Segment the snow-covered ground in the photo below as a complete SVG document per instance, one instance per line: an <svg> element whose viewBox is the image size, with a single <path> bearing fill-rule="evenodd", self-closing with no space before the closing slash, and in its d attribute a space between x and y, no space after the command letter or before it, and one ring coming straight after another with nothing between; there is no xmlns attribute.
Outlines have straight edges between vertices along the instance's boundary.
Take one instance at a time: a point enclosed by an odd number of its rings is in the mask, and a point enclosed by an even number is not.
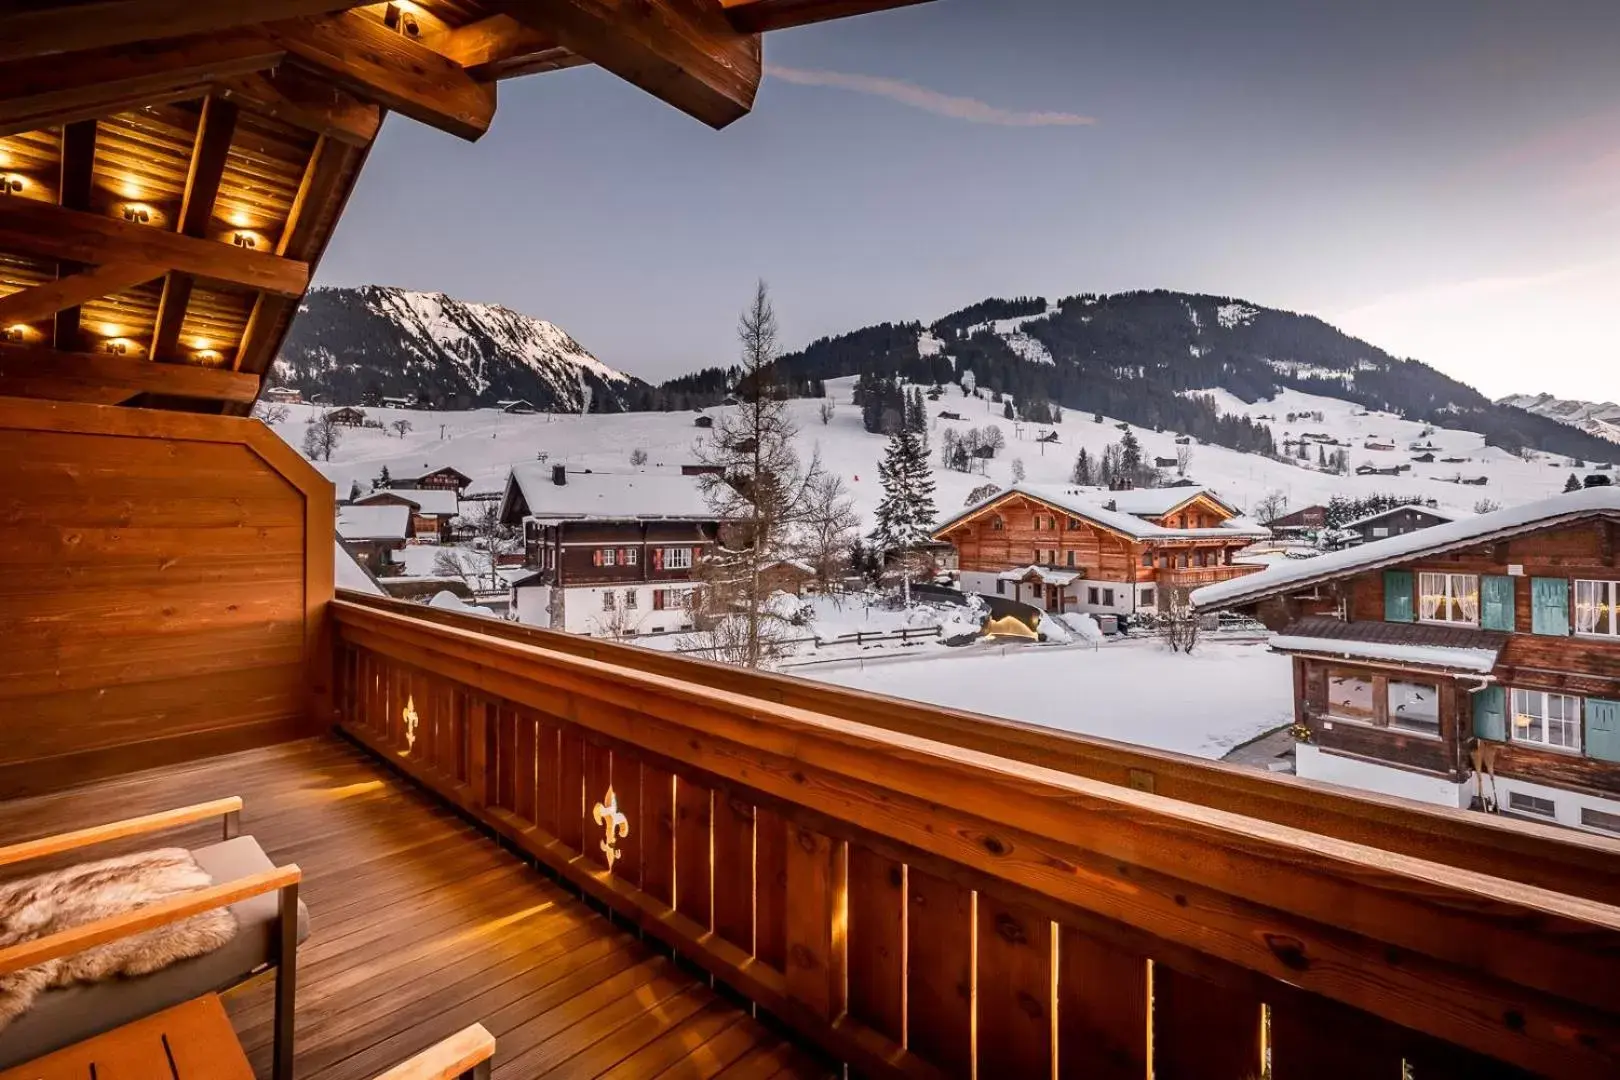
<svg viewBox="0 0 1620 1080"><path fill-rule="evenodd" d="M1294 509L1332 497L1385 493L1435 498L1443 509L1467 514L1482 497L1508 506L1559 492L1572 469L1567 459L1547 455L1531 463L1486 446L1480 434L1439 428L1428 439L1440 449L1435 456L1468 458L1458 464L1416 464L1406 447L1421 439L1424 425L1361 409L1341 400L1286 391L1273 400L1247 405L1226 392L1213 392L1222 410L1255 417L1268 416L1279 445L1286 436L1321 432L1349 445L1351 466L1413 464L1402 476L1339 476L1316 471L1314 447L1309 461L1274 460L1208 445L1192 445L1188 475L1245 510L1272 491L1281 491ZM331 463L320 463L345 497L353 480L366 490L385 463L395 472L404 463L450 464L473 478L472 491L500 489L512 463L538 459L580 467L627 469L632 450L647 450L650 465L674 468L693 460L694 446L708 433L694 426L694 413L643 413L612 415L508 415L495 410L448 412L372 409L373 417L386 421L408 419L413 429L402 438L390 431L347 429ZM1030 483L1064 483L1082 446L1095 458L1122 435L1112 418L1099 425L1088 415L1068 410L1058 425L1017 424L1002 417L1003 406L985 398L968 398L952 386L938 402L929 402L931 446L938 448L943 430L997 424L1007 438L1007 449L980 475L935 469L937 505L943 516L963 506L970 490L986 482L1011 484L1012 462L1021 459ZM825 426L818 419L819 400L792 401L802 454L818 453L824 466L844 479L862 516L869 522L880 495L876 469L886 440L863 430L859 410L850 403L852 378L827 382L835 413ZM1176 457L1175 433L1133 428L1146 457ZM275 430L298 447L311 406L294 406ZM1373 435L1395 443L1396 451L1368 451L1362 445ZM1446 481L1455 476L1489 478L1485 486L1462 486ZM1286 422L1287 413L1321 411L1323 419ZM1060 442L1037 445L1036 438L1052 426ZM938 420L941 410L962 414L962 421Z"/></svg>
<svg viewBox="0 0 1620 1080"><path fill-rule="evenodd" d="M1258 642L1205 641L1190 656L1171 653L1156 641L1142 639L1105 643L1100 648L981 644L962 649L796 667L791 673L838 685L1208 758L1218 758L1239 744L1293 720L1293 701L1289 661Z"/></svg>

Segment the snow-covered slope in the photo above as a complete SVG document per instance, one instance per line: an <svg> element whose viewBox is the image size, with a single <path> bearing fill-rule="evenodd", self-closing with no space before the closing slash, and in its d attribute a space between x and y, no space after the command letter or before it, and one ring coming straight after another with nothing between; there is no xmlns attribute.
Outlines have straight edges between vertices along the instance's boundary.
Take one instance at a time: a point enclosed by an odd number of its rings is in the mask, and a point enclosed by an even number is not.
<svg viewBox="0 0 1620 1080"><path fill-rule="evenodd" d="M367 397L415 397L447 406L492 405L499 400L526 399L539 408L579 412L589 399L596 411L623 411L626 393L640 383L603 363L554 324L496 305L466 302L444 295L365 285L354 289L322 288L309 292L273 367L274 382L299 388L307 397L323 393L338 403L358 403Z"/></svg>
<svg viewBox="0 0 1620 1080"><path fill-rule="evenodd" d="M1620 405L1613 402L1594 403L1586 401L1557 398L1550 394L1515 394L1499 399L1497 404L1514 407L1564 423L1610 441L1620 443Z"/></svg>
<svg viewBox="0 0 1620 1080"><path fill-rule="evenodd" d="M1221 409L1255 417L1268 416L1280 440L1310 432L1347 445L1351 466L1411 464L1401 476L1340 476L1318 470L1315 448L1309 460L1275 459L1195 442L1191 447L1187 477L1212 487L1245 512L1272 492L1281 492L1295 509L1341 495L1351 498L1379 493L1435 499L1440 508L1465 516L1483 499L1509 507L1560 492L1574 467L1568 458L1538 454L1528 461L1486 445L1480 434L1437 427L1425 436L1425 425L1366 410L1343 401L1289 390L1270 400L1247 404L1227 392L1214 392ZM456 412L377 411L379 418L409 418L413 429L401 439L388 430L347 430L331 464L320 463L344 497L354 481L367 490L382 465L408 457L451 465L473 478L473 490L499 490L513 463L543 460L581 467L628 470L632 451L646 450L650 466L673 470L694 460L693 446L709 433L694 426L694 413L634 413L619 415L511 415L488 409ZM1123 436L1115 421L1067 412L1055 426L1016 425L1002 418L1002 405L949 388L941 400L928 403L938 506L942 520L962 507L973 489L987 482L1010 486L1014 461L1020 461L1030 484L1066 484L1079 449L1086 448L1093 460ZM818 452L825 467L843 477L868 528L879 497L877 468L886 440L863 430L860 410L850 402L853 379L837 379L826 384L835 411L827 424L820 423L818 399L792 400L802 455ZM1008 444L980 476L937 467L944 430L999 425ZM1177 457L1176 432L1131 427L1147 459ZM276 429L292 446L300 445L310 406L294 406ZM1433 464L1414 463L1410 445L1424 440L1438 448ZM1395 452L1364 449L1373 436L1396 445ZM1043 444L1034 441L1044 430L1056 430L1059 442ZM1456 480L1484 477L1484 486L1463 486ZM940 420L942 410L959 413L963 420ZM1319 412L1322 418L1286 419Z"/></svg>

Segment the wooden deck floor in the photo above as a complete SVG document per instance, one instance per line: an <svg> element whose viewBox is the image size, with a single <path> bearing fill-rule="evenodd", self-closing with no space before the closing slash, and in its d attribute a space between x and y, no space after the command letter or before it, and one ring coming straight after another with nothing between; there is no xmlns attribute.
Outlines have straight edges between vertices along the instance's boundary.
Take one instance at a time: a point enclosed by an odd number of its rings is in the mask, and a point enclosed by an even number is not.
<svg viewBox="0 0 1620 1080"><path fill-rule="evenodd" d="M296 1074L315 1080L364 1080L476 1020L496 1035L495 1077L700 1077L753 1078L827 1075L817 1061L686 972L346 743L328 737L141 773L61 794L0 803L0 843L234 794L246 798L241 830L256 836L276 863L297 862L304 870L303 896L311 910L312 932L299 953ZM227 995L229 1011L260 1077L269 1075L270 987L263 981ZM216 827L168 834L162 842L199 845L217 838Z"/></svg>

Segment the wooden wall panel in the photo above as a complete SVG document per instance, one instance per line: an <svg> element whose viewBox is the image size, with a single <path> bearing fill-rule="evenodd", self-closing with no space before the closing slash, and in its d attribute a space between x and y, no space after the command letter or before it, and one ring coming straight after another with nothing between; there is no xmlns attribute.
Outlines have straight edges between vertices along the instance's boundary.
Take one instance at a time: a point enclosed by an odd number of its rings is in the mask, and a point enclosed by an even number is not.
<svg viewBox="0 0 1620 1080"><path fill-rule="evenodd" d="M333 574L332 486L263 425L243 419L0 398L0 627L10 646L0 660L0 793L9 796L59 787L123 771L312 734L328 722L331 654L321 638Z"/></svg>

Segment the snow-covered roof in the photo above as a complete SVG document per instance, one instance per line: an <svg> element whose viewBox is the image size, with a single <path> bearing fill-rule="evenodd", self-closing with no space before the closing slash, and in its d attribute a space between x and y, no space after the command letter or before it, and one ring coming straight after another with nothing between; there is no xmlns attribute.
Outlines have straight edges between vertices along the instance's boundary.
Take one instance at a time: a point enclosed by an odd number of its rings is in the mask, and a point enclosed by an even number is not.
<svg viewBox="0 0 1620 1080"><path fill-rule="evenodd" d="M346 540L402 540L407 539L411 516L410 507L396 505L374 506L347 505L340 507L336 525L337 536Z"/></svg>
<svg viewBox="0 0 1620 1080"><path fill-rule="evenodd" d="M373 595L384 596L385 592L370 573L353 556L342 544L335 542L335 587L342 589L348 589Z"/></svg>
<svg viewBox="0 0 1620 1080"><path fill-rule="evenodd" d="M1356 659L1367 659L1456 669L1487 674L1495 667L1500 650L1481 648L1464 648L1430 645L1418 645L1285 635L1276 635L1269 641L1272 649L1282 652L1303 652Z"/></svg>
<svg viewBox="0 0 1620 1080"><path fill-rule="evenodd" d="M497 617L489 609L472 603L465 600L448 590L441 590L429 600L428 606L435 609L450 611L492 618Z"/></svg>
<svg viewBox="0 0 1620 1080"><path fill-rule="evenodd" d="M454 472L470 481L467 473L443 461L425 457L406 457L393 459L383 463L381 467L388 470L391 480L395 482L413 480L446 470Z"/></svg>
<svg viewBox="0 0 1620 1080"><path fill-rule="evenodd" d="M352 505L358 506L371 504L388 496L406 500L415 505L419 514L430 515L453 516L458 513L458 499L456 491L449 489L383 489L366 494Z"/></svg>
<svg viewBox="0 0 1620 1080"><path fill-rule="evenodd" d="M1033 564L1028 566L1004 571L997 575L999 579L1006 581L1022 581L1032 576L1044 584L1065 586L1082 577L1080 572L1072 570L1062 570Z"/></svg>
<svg viewBox="0 0 1620 1080"><path fill-rule="evenodd" d="M1339 529L1353 529L1404 511L1417 511L1449 522L1459 520L1459 515L1421 504L1403 504L1340 524Z"/></svg>
<svg viewBox="0 0 1620 1080"><path fill-rule="evenodd" d="M528 462L513 467L501 508L504 520L515 507L514 496L520 496L528 517L539 519L577 520L582 519L619 520L653 519L680 520L712 520L717 516L706 500L697 477L656 469L616 471L567 470L564 484L556 484L552 465Z"/></svg>
<svg viewBox="0 0 1620 1080"><path fill-rule="evenodd" d="M1304 585L1401 563L1422 556L1471 545L1592 515L1620 516L1620 487L1599 487L1573 492L1451 522L1312 558L1275 564L1260 573L1203 587L1193 592L1190 599L1196 608L1207 608L1255 600Z"/></svg>
<svg viewBox="0 0 1620 1080"><path fill-rule="evenodd" d="M1142 488L1121 491L1109 491L1106 497L1113 501L1117 509L1125 513L1157 517L1162 516L1200 496L1208 498L1235 513L1235 508L1223 501L1209 488L1202 486Z"/></svg>
<svg viewBox="0 0 1620 1080"><path fill-rule="evenodd" d="M1157 505L1145 496L1150 492L1177 497L1167 505L1174 507L1200 493L1203 489L1142 489L1120 492L1068 485L1048 485L1017 483L971 505L936 528L933 536L940 537L961 522L989 506L1014 494L1021 494L1063 511L1071 516L1084 519L1135 539L1267 538L1271 532L1247 518L1235 517L1216 527L1179 529L1163 527L1120 508L1120 496L1144 496L1131 505ZM1114 502L1114 509L1108 509L1108 502Z"/></svg>

